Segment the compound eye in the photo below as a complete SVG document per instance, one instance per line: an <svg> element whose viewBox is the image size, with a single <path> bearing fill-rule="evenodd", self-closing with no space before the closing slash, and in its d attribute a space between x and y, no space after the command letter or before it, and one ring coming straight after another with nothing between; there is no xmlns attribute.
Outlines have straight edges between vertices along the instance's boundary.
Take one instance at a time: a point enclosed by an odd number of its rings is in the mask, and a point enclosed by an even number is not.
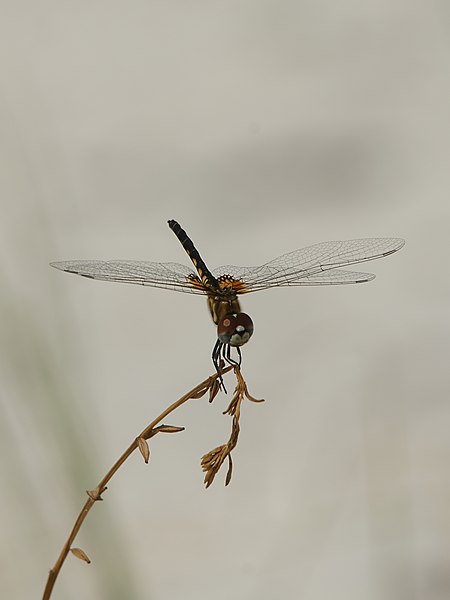
<svg viewBox="0 0 450 600"><path fill-rule="evenodd" d="M231 314L227 315L220 320L218 326L217 331L220 342L234 346L241 346L247 342L253 334L254 328L251 318L245 313L240 313L236 314Z"/></svg>

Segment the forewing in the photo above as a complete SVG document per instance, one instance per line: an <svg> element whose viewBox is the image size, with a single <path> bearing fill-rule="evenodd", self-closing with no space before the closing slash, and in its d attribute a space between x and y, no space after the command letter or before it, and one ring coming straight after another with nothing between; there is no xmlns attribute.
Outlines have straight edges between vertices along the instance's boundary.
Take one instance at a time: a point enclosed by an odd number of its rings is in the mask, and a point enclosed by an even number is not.
<svg viewBox="0 0 450 600"><path fill-rule="evenodd" d="M89 278L99 280L134 284L203 295L207 293L201 288L201 284L197 277L198 284L194 284L191 278L196 276L190 268L178 263L161 263L142 261L122 261L118 260L106 261L93 260L91 261L82 260L78 261L53 262L49 264L57 269Z"/></svg>
<svg viewBox="0 0 450 600"><path fill-rule="evenodd" d="M226 274L244 282L245 285L240 293L255 291L272 287L287 286L299 286L356 283L368 281L376 277L369 273L358 273L337 270L341 267L377 259L393 253L400 249L404 244L404 240L397 238L368 238L356 240L324 242L283 255L259 267L240 267L229 265L213 270L213 274L217 277L221 274Z"/></svg>

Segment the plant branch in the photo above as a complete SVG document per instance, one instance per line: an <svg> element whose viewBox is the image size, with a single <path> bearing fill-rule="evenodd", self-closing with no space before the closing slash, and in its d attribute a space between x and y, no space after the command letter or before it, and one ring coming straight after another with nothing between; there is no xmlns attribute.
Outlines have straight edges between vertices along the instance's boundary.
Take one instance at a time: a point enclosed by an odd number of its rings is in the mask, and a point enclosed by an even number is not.
<svg viewBox="0 0 450 600"><path fill-rule="evenodd" d="M102 500L101 494L107 489L107 484L122 465L138 447L147 463L149 455L147 440L158 433L171 433L183 430L183 428L165 425L155 427L167 416L189 400L201 398L209 389L210 395L210 402L214 399L220 388L218 379L219 375L215 374L205 380L168 407L140 433L112 466L94 489L87 491L88 498L81 510L56 562L49 573L42 600L49 600L51 596L55 582L70 550L75 556L90 563L88 556L79 548L71 548L73 543L84 521L95 502ZM222 374L230 371L232 367L227 367Z"/></svg>
<svg viewBox="0 0 450 600"><path fill-rule="evenodd" d="M237 445L240 431L239 421L242 401L246 398L250 401L257 403L263 402L263 399L256 399L249 394L246 383L241 373L239 366L233 367L237 382L232 399L228 407L223 413L233 417L231 434L227 443L215 448L203 456L201 460L201 465L202 469L205 473L204 482L207 489L213 482L215 477L225 460L228 459L228 469L225 481L226 486L230 483L232 474L233 465L231 457L231 453Z"/></svg>

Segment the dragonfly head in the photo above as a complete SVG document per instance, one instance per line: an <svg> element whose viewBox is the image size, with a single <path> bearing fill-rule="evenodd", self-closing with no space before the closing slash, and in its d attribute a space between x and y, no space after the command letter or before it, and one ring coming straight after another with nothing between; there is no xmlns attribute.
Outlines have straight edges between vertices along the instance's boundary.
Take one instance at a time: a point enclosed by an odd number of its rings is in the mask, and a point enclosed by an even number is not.
<svg viewBox="0 0 450 600"><path fill-rule="evenodd" d="M218 339L221 343L236 347L241 346L248 342L253 333L254 329L252 319L245 313L240 312L235 314L226 314L219 322L217 328Z"/></svg>

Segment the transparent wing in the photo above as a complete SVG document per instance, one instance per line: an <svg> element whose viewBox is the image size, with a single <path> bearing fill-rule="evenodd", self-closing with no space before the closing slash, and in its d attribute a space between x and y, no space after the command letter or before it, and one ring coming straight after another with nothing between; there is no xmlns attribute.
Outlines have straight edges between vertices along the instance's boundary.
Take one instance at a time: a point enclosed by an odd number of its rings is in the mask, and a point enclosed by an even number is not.
<svg viewBox="0 0 450 600"><path fill-rule="evenodd" d="M201 282L197 279L197 285L192 282L191 277L197 277L189 267L176 263L161 263L142 261L122 261L118 260L110 261L88 260L55 262L49 264L57 269L89 278L99 280L134 284L197 294L205 295L206 291L200 288Z"/></svg>
<svg viewBox="0 0 450 600"><path fill-rule="evenodd" d="M256 267L241 267L230 265L220 267L212 271L215 277L226 274L244 282L245 286L237 293L245 293L273 287L344 284L365 282L375 278L373 274L336 270L342 267L381 258L397 251L402 248L405 242L399 238L369 238L345 241L333 241L321 243L285 254L263 265Z"/></svg>

